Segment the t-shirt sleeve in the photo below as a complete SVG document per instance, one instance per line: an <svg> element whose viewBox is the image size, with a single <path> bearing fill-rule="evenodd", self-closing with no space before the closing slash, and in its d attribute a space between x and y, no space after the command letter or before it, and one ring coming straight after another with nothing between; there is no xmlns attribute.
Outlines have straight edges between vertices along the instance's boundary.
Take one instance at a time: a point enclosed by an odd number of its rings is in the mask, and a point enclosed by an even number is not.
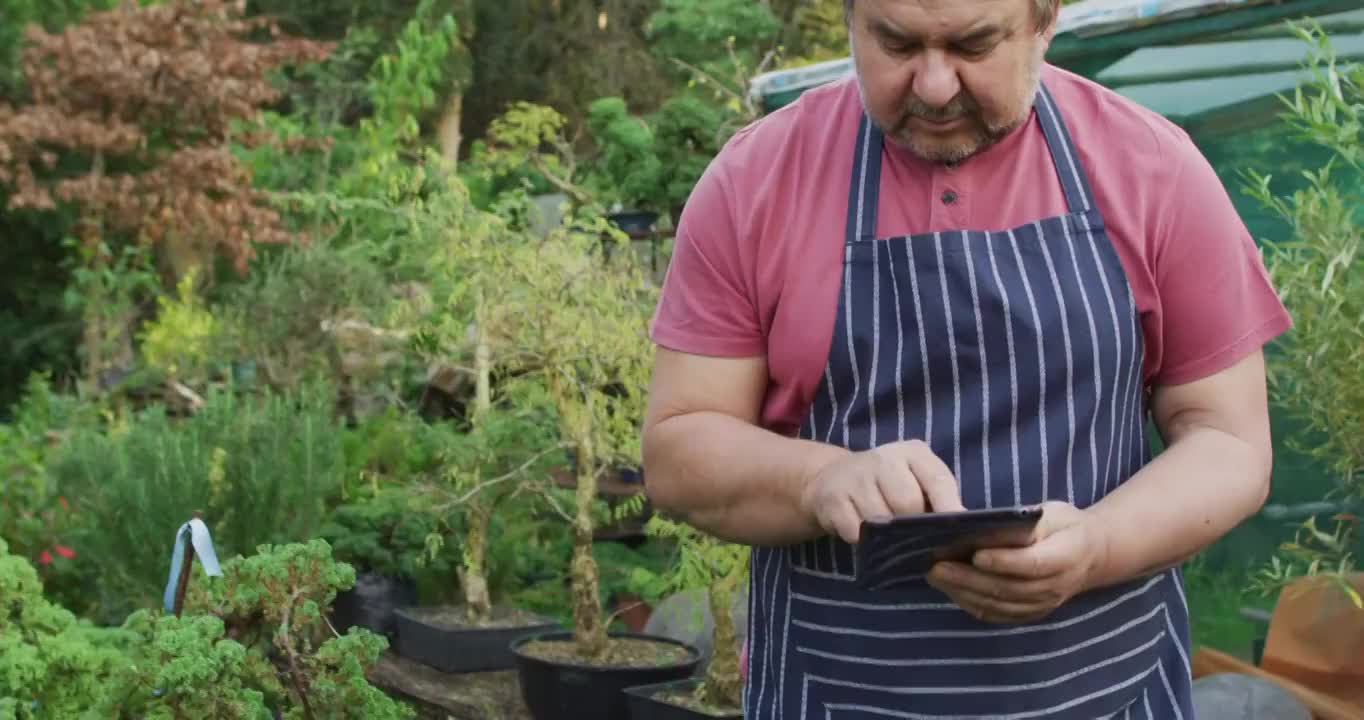
<svg viewBox="0 0 1364 720"><path fill-rule="evenodd" d="M672 255L651 325L651 338L659 345L676 351L709 356L739 357L761 355L766 349L753 280L752 255L745 246L749 242L740 222L736 198L723 153L708 168L690 194L677 228Z"/></svg>
<svg viewBox="0 0 1364 720"><path fill-rule="evenodd" d="M1161 309L1161 362L1152 381L1162 385L1182 384L1207 377L1229 367L1292 326L1290 317L1273 287L1258 249L1217 174L1190 141L1178 147L1171 193L1157 222L1155 281Z"/></svg>

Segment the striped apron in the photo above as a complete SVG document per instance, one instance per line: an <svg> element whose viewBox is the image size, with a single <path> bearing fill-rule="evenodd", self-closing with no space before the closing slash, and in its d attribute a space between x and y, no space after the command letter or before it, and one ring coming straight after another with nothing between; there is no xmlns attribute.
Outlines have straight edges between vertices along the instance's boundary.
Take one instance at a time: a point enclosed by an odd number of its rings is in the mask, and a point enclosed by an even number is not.
<svg viewBox="0 0 1364 720"><path fill-rule="evenodd" d="M1142 340L1135 301L1068 132L1047 89L1039 87L1036 109L1070 212L1001 231L964 230L886 238L874 238L883 137L864 115L856 143L839 305L827 367L799 436L858 450L920 437L953 469L968 509L1063 500L1083 508L1102 498L1148 462ZM979 622L917 576L888 589L862 590L854 581L853 549L834 535L796 546L756 547L752 553L746 719L868 720L890 718L1192 718L1187 608L1177 568L1078 596L1039 622L1008 625Z"/></svg>

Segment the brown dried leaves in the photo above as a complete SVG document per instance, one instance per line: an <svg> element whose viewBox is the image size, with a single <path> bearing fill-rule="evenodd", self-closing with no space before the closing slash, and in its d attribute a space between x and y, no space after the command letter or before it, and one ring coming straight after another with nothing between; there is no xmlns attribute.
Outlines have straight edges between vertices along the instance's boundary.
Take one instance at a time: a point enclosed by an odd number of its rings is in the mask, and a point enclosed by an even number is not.
<svg viewBox="0 0 1364 720"><path fill-rule="evenodd" d="M0 105L0 182L12 187L11 207L53 208L56 199L80 204L88 219L158 242L172 233L215 245L241 269L245 269L254 242L288 242L290 237L264 194L252 187L248 171L227 149L235 123L253 120L261 107L278 100L279 92L267 78L270 71L284 65L322 59L332 45L284 36L264 19L243 17L243 3L220 0L177 0L144 8L127 0L115 10L91 14L81 23L54 35L30 26L22 64L32 92L32 104L17 109ZM82 176L45 180L59 151L79 153L91 159L90 170ZM246 41L267 30L269 43Z"/></svg>

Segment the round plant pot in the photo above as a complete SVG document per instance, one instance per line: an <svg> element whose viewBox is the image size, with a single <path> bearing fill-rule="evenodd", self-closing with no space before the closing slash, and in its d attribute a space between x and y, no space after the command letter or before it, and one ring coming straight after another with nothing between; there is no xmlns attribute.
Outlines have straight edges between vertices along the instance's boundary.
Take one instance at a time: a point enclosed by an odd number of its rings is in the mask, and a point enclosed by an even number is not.
<svg viewBox="0 0 1364 720"><path fill-rule="evenodd" d="M684 649L686 659L665 664L643 664L631 666L603 666L541 657L525 651L530 644L540 642L572 642L571 632L555 632L524 637L512 643L511 650L516 659L523 700L535 720L560 720L564 718L592 718L596 720L631 720L626 688L685 679L693 675L701 661L700 652L694 647L668 638L629 632L610 633L610 637L639 640Z"/></svg>
<svg viewBox="0 0 1364 720"><path fill-rule="evenodd" d="M631 720L743 720L742 708L725 711L709 712L705 710L671 702L666 696L672 693L683 693L688 694L694 691L703 680L698 677L690 677L680 680L626 688L625 692Z"/></svg>
<svg viewBox="0 0 1364 720"><path fill-rule="evenodd" d="M417 591L415 581L405 577L394 577L372 572L358 572L353 588L337 593L332 608L332 620L338 632L344 634L353 626L363 627L389 638L391 644L396 634L395 611L417 603Z"/></svg>
<svg viewBox="0 0 1364 720"><path fill-rule="evenodd" d="M409 608L396 612L397 638L394 649L398 655L421 663L446 673L464 673L513 669L517 663L510 649L512 642L524 636L560 630L562 626L552 620L513 608L496 606L494 610L495 623L484 626L469 625L462 617L463 609L459 607Z"/></svg>
<svg viewBox="0 0 1364 720"><path fill-rule="evenodd" d="M608 220L619 229L632 237L640 237L648 233L658 218L658 213L650 211L625 211L608 215Z"/></svg>

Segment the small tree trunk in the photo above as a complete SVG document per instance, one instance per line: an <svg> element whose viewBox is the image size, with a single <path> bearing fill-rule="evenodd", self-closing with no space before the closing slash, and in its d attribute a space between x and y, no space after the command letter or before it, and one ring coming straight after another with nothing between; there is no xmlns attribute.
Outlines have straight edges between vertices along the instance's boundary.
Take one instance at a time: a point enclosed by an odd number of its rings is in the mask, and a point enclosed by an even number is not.
<svg viewBox="0 0 1364 720"><path fill-rule="evenodd" d="M475 358L476 389L473 422L477 425L491 408L491 351L486 324L486 300L481 288L477 295L475 311L475 331L476 335Z"/></svg>
<svg viewBox="0 0 1364 720"><path fill-rule="evenodd" d="M710 607L714 621L713 652L702 687L703 702L713 706L740 707L742 702L742 682L739 670L739 651L736 633L730 610L733 587L727 577L709 591Z"/></svg>
<svg viewBox="0 0 1364 720"><path fill-rule="evenodd" d="M437 134L443 157L449 162L452 168L457 165L459 152L462 142L461 118L462 110L462 93L457 88L452 90L438 125Z"/></svg>
<svg viewBox="0 0 1364 720"><path fill-rule="evenodd" d="M468 619L471 624L478 625L487 623L491 618L492 611L486 571L486 561L488 542L488 529L491 513L489 506L479 502L474 502L469 510L466 544L467 557L462 579Z"/></svg>
<svg viewBox="0 0 1364 720"><path fill-rule="evenodd" d="M462 577L467 616L470 623L476 625L485 623L491 619L491 604L486 571L488 532L492 511L491 505L482 498L475 497L470 499L466 537L466 559ZM485 320L486 302L483 292L479 288L475 308L475 329L476 337L475 358L476 392L471 422L477 426L483 422L491 408L491 357ZM474 486L478 485L480 478L474 477Z"/></svg>
<svg viewBox="0 0 1364 720"><path fill-rule="evenodd" d="M601 658L606 652L608 640L600 599L598 566L593 555L593 541L594 527L591 511L596 498L595 454L590 434L591 410L590 406L574 418L577 451L576 490L576 513L573 531L573 555L571 569L574 623L574 640L582 656L595 659Z"/></svg>

